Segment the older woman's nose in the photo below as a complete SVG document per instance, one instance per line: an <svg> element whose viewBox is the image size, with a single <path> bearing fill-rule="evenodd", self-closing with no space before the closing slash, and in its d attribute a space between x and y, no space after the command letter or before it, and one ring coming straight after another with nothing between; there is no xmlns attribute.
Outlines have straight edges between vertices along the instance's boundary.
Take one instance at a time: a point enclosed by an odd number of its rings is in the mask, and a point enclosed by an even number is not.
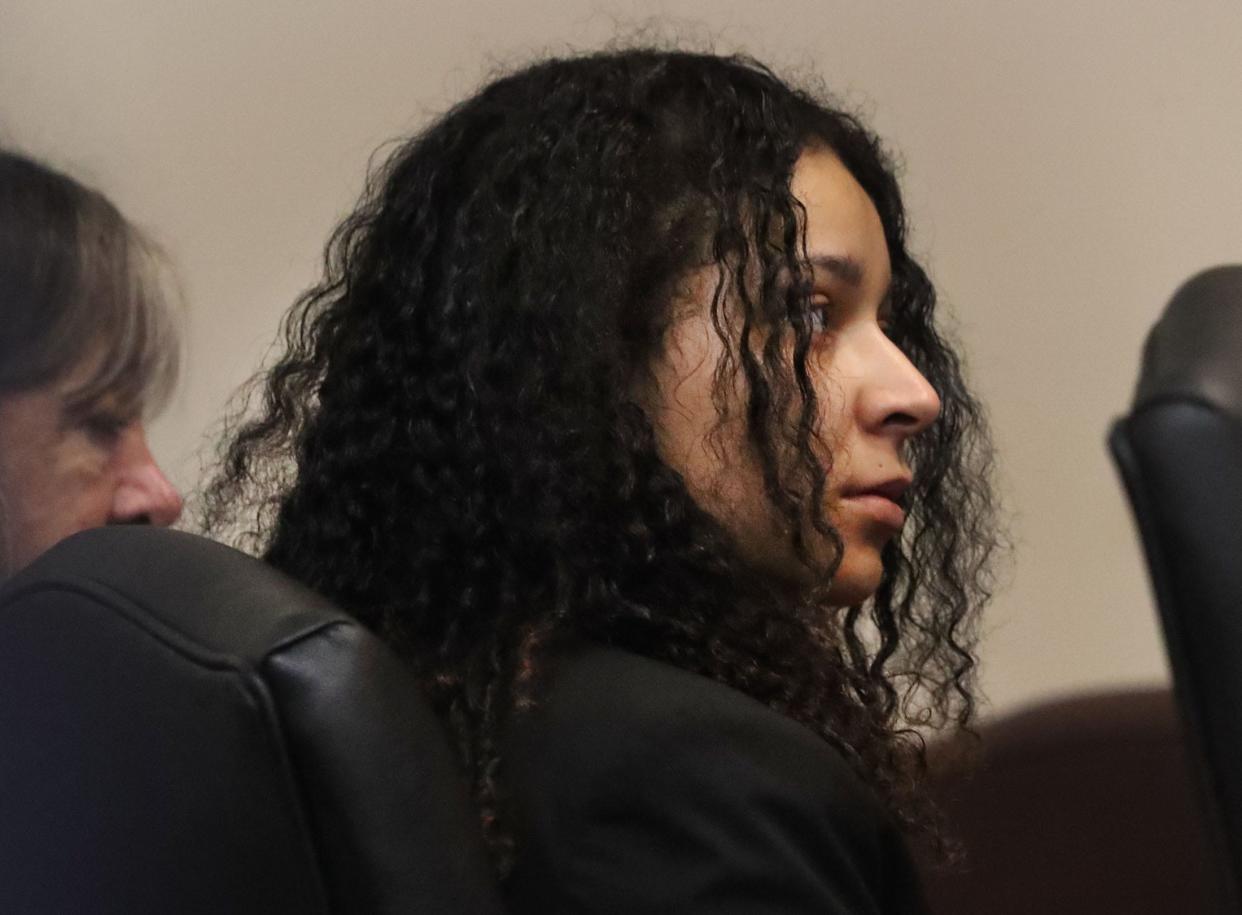
<svg viewBox="0 0 1242 915"><path fill-rule="evenodd" d="M157 464L146 440L145 431L139 423L124 433L125 437L119 457L110 523L149 523L159 526L168 526L176 522L183 510L182 497Z"/></svg>

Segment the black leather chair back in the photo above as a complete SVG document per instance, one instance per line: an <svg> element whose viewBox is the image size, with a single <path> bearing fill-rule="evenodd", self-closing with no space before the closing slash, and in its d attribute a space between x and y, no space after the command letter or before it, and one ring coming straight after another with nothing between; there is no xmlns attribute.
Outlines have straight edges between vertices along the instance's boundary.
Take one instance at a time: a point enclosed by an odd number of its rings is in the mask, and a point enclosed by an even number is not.
<svg viewBox="0 0 1242 915"><path fill-rule="evenodd" d="M1130 498L1147 557L1180 704L1187 724L1227 891L1236 907L1242 866L1242 265L1216 268L1192 278L1176 294L1148 337L1133 409L1113 426L1109 444Z"/></svg>
<svg viewBox="0 0 1242 915"><path fill-rule="evenodd" d="M320 598L263 565L227 547L184 533L136 527L87 531L59 545L0 590L0 913L242 913L499 913L496 889L443 733L407 670L378 640Z"/></svg>

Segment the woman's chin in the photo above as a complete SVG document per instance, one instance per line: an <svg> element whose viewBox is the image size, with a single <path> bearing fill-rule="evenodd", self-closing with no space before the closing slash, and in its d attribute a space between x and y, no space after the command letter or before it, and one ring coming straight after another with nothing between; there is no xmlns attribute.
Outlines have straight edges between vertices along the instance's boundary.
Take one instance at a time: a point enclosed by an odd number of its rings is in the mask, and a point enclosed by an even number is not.
<svg viewBox="0 0 1242 915"><path fill-rule="evenodd" d="M879 550L847 546L845 553L829 588L828 598L833 606L853 606L861 603L872 597L880 585L883 575L883 565Z"/></svg>

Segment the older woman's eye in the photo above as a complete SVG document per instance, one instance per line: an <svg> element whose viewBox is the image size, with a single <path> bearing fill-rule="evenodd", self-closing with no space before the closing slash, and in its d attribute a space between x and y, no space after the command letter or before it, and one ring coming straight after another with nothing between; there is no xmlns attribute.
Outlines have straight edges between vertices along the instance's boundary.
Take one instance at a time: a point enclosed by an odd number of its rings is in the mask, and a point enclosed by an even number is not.
<svg viewBox="0 0 1242 915"><path fill-rule="evenodd" d="M80 428L93 442L101 447L110 447L118 441L126 428L133 422L134 418L116 411L101 410L88 413L81 418Z"/></svg>

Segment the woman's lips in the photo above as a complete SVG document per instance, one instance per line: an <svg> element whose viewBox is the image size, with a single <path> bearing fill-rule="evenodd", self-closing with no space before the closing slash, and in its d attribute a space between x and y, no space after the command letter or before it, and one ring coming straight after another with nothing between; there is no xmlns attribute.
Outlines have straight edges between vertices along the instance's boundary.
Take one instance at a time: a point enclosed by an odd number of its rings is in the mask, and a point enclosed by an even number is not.
<svg viewBox="0 0 1242 915"><path fill-rule="evenodd" d="M899 503L886 496L870 490L842 497L842 502L867 515L883 525L898 531L905 525L905 511Z"/></svg>
<svg viewBox="0 0 1242 915"><path fill-rule="evenodd" d="M895 478L881 483L854 488L842 493L841 501L873 518L877 522L896 531L900 531L905 522L905 494L911 482L908 478Z"/></svg>

